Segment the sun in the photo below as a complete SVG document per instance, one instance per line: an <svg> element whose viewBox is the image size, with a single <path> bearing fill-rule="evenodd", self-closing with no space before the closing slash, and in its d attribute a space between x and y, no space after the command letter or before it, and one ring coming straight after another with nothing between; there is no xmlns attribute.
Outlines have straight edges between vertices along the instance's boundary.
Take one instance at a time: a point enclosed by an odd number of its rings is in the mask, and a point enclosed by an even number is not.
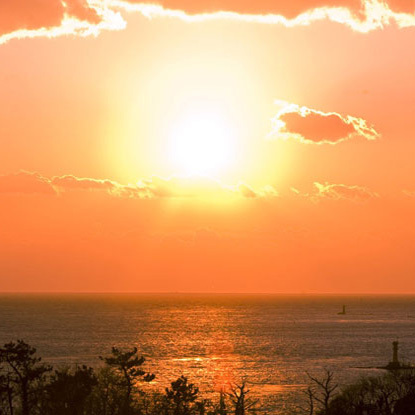
<svg viewBox="0 0 415 415"><path fill-rule="evenodd" d="M169 135L168 156L176 173L192 175L202 175L217 176L225 170L230 168L234 161L236 154L236 149L233 129L228 120L221 114L213 109L198 109L187 110L185 113L181 114L171 127Z"/></svg>

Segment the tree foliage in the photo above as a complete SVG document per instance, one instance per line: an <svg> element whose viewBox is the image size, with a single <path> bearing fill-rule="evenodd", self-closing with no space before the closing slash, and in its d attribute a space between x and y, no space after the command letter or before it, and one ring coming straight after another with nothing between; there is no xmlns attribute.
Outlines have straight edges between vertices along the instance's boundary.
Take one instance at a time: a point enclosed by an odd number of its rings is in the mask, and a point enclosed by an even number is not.
<svg viewBox="0 0 415 415"><path fill-rule="evenodd" d="M310 407L303 412L313 415L313 413L317 415L408 415L415 414L415 371L399 371L387 373L380 376L363 377L357 382L344 388L337 394L337 386L333 382L332 373L327 371L325 377L318 379L314 377L310 377L314 385L311 386L311 402L314 406L315 403L320 404L319 408L313 412L314 409L310 411ZM320 395L316 395L315 384L320 390Z"/></svg>
<svg viewBox="0 0 415 415"><path fill-rule="evenodd" d="M0 415L252 415L256 413L268 414L262 411L257 400L252 398L246 382L232 386L226 391L222 390L214 401L205 399L197 386L189 381L187 377L181 376L171 383L164 391L149 389L143 386L155 379L155 375L145 369L146 360L143 356L139 356L137 348L122 350L114 347L108 356L99 358L104 364L97 368L79 366L58 368L52 371L52 367L43 363L41 358L36 355L36 349L19 339L0 348ZM321 377L308 374L311 383L305 393L306 405L302 408L305 415L410 415L415 414L415 371L404 371L387 373L381 376L361 378L358 382L341 389L335 381L333 372L326 370Z"/></svg>
<svg viewBox="0 0 415 415"><path fill-rule="evenodd" d="M237 386L229 393L220 393L218 402L215 403L201 397L199 388L182 375L170 384L163 393L146 390L142 386L154 380L156 376L144 369L146 361L144 357L138 355L138 349L122 350L113 346L110 355L98 358L105 364L95 369L87 366L63 367L52 371L52 367L42 363L42 359L36 355L36 349L21 340L4 344L0 351L0 415L244 415L250 413L251 401L245 398L248 392L245 385Z"/></svg>
<svg viewBox="0 0 415 415"><path fill-rule="evenodd" d="M37 403L40 389L45 376L52 368L42 363L40 357L35 357L36 349L27 344L21 339L16 342L6 343L0 350L0 363L2 366L2 372L1 377L2 389L6 390L8 405L8 412L13 415L14 411L15 399L18 399L20 403L20 411L22 415L29 415L32 409Z"/></svg>

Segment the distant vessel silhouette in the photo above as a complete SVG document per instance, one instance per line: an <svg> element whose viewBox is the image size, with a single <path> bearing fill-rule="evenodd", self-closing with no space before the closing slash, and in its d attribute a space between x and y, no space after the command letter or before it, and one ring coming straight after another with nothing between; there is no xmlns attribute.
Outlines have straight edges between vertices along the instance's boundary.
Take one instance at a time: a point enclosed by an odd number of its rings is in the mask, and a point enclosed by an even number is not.
<svg viewBox="0 0 415 415"><path fill-rule="evenodd" d="M337 313L339 315L346 315L346 305L343 305L343 307L342 311Z"/></svg>

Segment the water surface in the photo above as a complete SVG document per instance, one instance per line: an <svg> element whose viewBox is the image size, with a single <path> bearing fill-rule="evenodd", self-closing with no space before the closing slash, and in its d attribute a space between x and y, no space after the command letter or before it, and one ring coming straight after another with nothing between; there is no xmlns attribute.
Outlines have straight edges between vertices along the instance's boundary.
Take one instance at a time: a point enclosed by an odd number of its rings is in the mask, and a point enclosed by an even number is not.
<svg viewBox="0 0 415 415"><path fill-rule="evenodd" d="M224 383L248 380L253 394L261 399L263 410L276 414L283 409L294 414L302 396L301 390L308 384L306 371L319 375L324 367L334 370L340 383L351 382L363 374L375 374L381 371L355 369L360 366L377 366L387 363L391 356L391 342L399 339L402 359L415 360L415 296L307 296L267 295L89 294L1 294L0 299L0 344L20 337L34 346L46 361L57 365L73 363L99 365L98 355L106 355L112 346L125 347L137 346L142 354L147 357L146 368L157 375L155 387L163 387L184 373L208 395L214 394ZM347 304L347 315L337 315L343 304Z"/></svg>

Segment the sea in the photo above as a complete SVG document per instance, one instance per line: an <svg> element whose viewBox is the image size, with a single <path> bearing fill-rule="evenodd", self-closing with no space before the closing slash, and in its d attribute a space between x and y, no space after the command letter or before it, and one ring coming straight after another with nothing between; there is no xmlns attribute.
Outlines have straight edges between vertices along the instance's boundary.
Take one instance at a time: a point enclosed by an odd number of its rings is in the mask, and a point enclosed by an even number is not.
<svg viewBox="0 0 415 415"><path fill-rule="evenodd" d="M246 382L252 398L259 400L257 413L276 414L300 414L305 400L305 391L310 382L308 374L322 378L325 369L333 371L336 383L343 387L365 376L382 374L384 370L375 368L386 365L392 359L392 342L398 340L401 361L415 361L415 296L320 295L194 294L0 294L0 345L20 338L35 347L44 361L57 367L61 366L86 364L95 367L103 364L98 357L108 355L112 346L129 349L135 346L146 359L145 370L156 374L156 378L149 387L163 391L172 381L183 375L199 387L204 396L215 399L221 389ZM339 314L345 304L346 314Z"/></svg>

